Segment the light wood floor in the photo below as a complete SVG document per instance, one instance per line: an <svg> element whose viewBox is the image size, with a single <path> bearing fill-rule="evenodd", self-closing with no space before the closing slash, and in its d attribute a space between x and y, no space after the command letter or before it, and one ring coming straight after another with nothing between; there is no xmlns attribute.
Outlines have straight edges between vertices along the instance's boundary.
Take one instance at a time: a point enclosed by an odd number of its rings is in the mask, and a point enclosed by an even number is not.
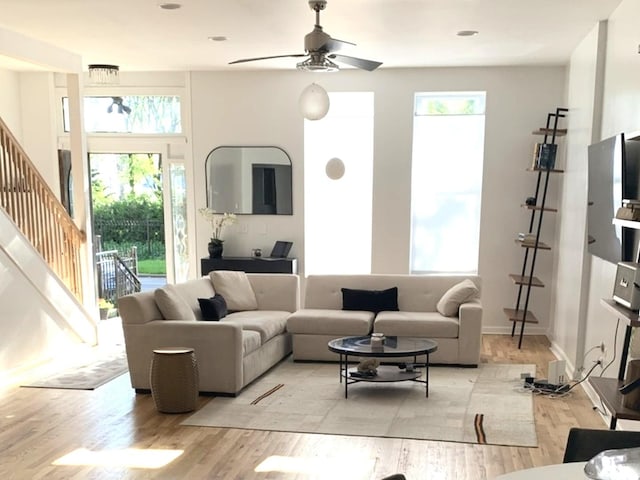
<svg viewBox="0 0 640 480"><path fill-rule="evenodd" d="M607 428L580 387L575 388L570 396L558 399L536 396L534 402L539 448L525 448L486 446L446 442L270 432L180 426L180 422L189 414L170 415L157 413L150 395L135 395L129 384L128 375L124 375L94 391L73 391L8 387L0 391L0 479L191 479L214 478L226 479L323 478L378 479L396 472L403 472L410 479L431 479L484 480L513 470L561 462L568 429L573 426ZM545 375L548 361L553 359L546 337L527 336L520 351L511 336L484 335L481 361L491 363L536 363L538 377ZM150 449L183 451L180 456L162 468L122 467L122 461L129 458L125 449L137 449L138 453L149 453ZM86 466L53 465L55 461L78 449L86 449L97 454L115 453L105 461L93 459L94 465ZM208 397L200 397L200 407L209 401Z"/></svg>

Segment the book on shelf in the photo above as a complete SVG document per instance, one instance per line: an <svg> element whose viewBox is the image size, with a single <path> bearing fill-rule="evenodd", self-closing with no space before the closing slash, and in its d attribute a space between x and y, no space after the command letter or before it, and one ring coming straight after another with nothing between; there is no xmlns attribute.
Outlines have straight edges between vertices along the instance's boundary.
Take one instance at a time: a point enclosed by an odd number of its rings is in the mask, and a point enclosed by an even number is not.
<svg viewBox="0 0 640 480"><path fill-rule="evenodd" d="M538 164L539 160L541 143L535 143L534 145L532 162L531 167L532 171L538 168Z"/></svg>
<svg viewBox="0 0 640 480"><path fill-rule="evenodd" d="M555 165L557 150L557 144L535 143L534 148L532 162L532 169L553 169Z"/></svg>
<svg viewBox="0 0 640 480"><path fill-rule="evenodd" d="M554 169L555 165L557 149L557 144L543 144L540 146L540 150L538 162L538 168L543 169Z"/></svg>

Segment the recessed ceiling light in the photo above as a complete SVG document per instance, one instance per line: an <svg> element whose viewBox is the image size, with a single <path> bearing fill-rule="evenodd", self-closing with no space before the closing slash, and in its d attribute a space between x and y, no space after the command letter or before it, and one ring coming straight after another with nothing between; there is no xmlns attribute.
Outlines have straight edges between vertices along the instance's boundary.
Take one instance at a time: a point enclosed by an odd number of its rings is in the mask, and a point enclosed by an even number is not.
<svg viewBox="0 0 640 480"><path fill-rule="evenodd" d="M222 42L228 40L227 36L219 35L217 36L210 36L207 38L211 41L218 42Z"/></svg>
<svg viewBox="0 0 640 480"><path fill-rule="evenodd" d="M457 32L457 36L467 37L476 35L480 32L473 30L462 30Z"/></svg>
<svg viewBox="0 0 640 480"><path fill-rule="evenodd" d="M175 10L181 8L182 5L178 3L174 3L164 2L159 4L160 8L167 10Z"/></svg>

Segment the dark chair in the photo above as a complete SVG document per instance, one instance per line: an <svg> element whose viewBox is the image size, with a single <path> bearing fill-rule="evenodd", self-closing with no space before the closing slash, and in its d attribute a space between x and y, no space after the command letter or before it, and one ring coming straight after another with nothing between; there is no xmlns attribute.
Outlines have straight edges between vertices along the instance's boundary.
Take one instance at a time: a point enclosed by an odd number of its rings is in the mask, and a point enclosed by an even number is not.
<svg viewBox="0 0 640 480"><path fill-rule="evenodd" d="M630 448L640 447L640 431L634 431L602 430L596 429L571 428L568 436L564 454L563 463L588 461L603 450Z"/></svg>

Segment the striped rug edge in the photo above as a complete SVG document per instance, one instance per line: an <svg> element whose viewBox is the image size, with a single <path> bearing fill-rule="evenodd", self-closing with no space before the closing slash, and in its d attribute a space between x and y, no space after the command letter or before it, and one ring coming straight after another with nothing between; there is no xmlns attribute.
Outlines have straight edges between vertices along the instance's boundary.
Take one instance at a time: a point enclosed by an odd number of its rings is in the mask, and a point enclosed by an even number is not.
<svg viewBox="0 0 640 480"><path fill-rule="evenodd" d="M279 384L274 387L261 395L251 402L251 405L255 405L259 403L262 400L266 398L274 393L281 388L284 387L284 384Z"/></svg>

